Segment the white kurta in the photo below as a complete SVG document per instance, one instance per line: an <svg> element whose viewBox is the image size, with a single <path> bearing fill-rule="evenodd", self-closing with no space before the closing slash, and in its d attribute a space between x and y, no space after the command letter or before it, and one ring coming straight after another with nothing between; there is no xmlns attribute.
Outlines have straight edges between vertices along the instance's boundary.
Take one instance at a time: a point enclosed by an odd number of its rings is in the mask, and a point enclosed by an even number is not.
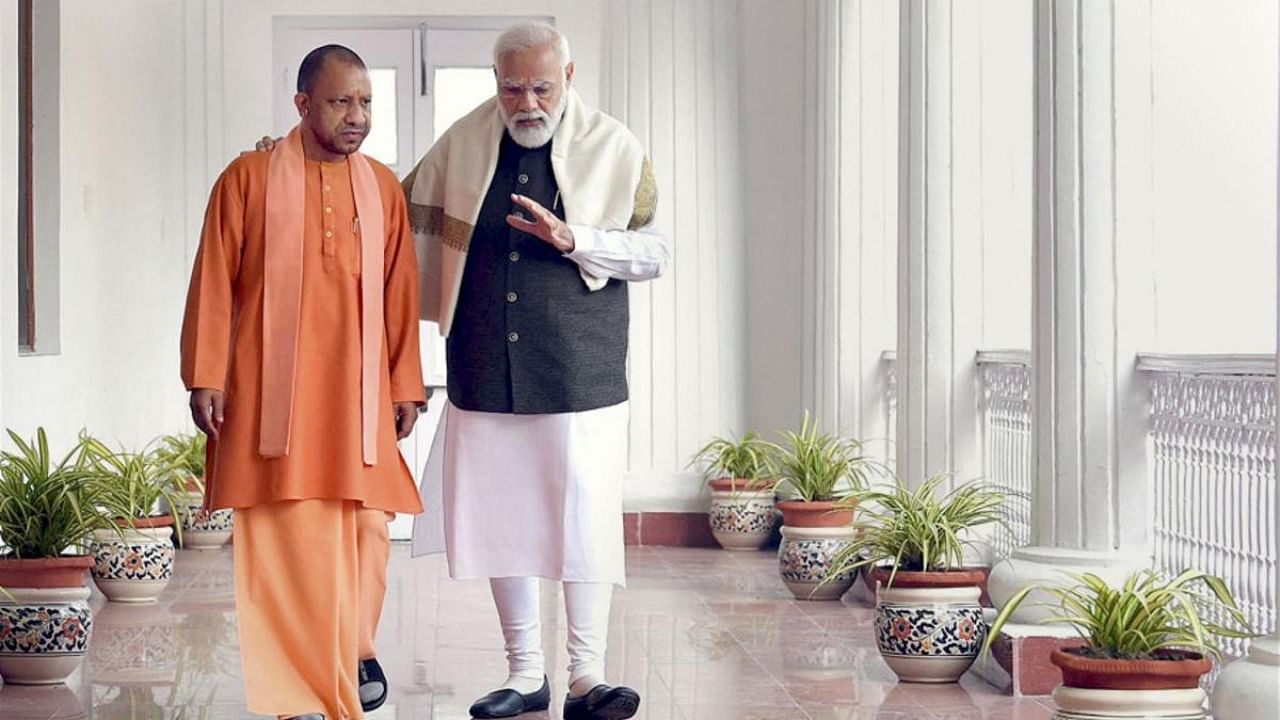
<svg viewBox="0 0 1280 720"><path fill-rule="evenodd" d="M415 521L413 555L445 551L453 578L538 577L567 581L625 584L622 490L628 447L628 403L581 412L528 415L466 411L449 404L442 416L420 484L425 510ZM604 231L573 225L576 249L568 257L593 276L632 281L647 280L661 275L670 254L663 236L649 231Z"/></svg>

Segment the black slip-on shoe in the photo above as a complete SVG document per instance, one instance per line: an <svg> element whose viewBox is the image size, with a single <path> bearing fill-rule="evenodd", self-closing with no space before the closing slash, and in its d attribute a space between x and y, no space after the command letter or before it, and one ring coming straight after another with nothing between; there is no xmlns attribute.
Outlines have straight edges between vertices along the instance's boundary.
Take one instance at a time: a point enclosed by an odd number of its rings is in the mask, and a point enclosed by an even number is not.
<svg viewBox="0 0 1280 720"><path fill-rule="evenodd" d="M577 698L566 697L563 710L563 720L623 720L633 717L637 712L640 702L640 695L631 688L623 686L614 687L602 684L595 687L585 695Z"/></svg>
<svg viewBox="0 0 1280 720"><path fill-rule="evenodd" d="M475 701L469 711L473 718L505 718L517 716L523 713L543 711L549 707L550 699L550 691L548 679L544 675L544 680L540 689L530 694L523 694L515 690L507 688L496 690Z"/></svg>
<svg viewBox="0 0 1280 720"><path fill-rule="evenodd" d="M382 706L387 700L389 687L384 672L375 657L367 660L360 660L358 664L358 693L363 711L368 713Z"/></svg>

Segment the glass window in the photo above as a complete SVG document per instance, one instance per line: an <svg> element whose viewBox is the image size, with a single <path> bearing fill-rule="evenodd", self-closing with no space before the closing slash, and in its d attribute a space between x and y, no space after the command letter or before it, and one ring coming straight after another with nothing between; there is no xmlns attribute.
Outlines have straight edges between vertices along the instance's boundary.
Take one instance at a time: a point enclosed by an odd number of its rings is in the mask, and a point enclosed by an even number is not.
<svg viewBox="0 0 1280 720"><path fill-rule="evenodd" d="M373 96L372 128L361 148L362 152L388 166L398 165L397 68L371 68L369 71Z"/></svg>
<svg viewBox="0 0 1280 720"><path fill-rule="evenodd" d="M439 67L434 72L434 107L433 120L434 140L439 138L452 124L495 94L495 84L493 70L489 67Z"/></svg>

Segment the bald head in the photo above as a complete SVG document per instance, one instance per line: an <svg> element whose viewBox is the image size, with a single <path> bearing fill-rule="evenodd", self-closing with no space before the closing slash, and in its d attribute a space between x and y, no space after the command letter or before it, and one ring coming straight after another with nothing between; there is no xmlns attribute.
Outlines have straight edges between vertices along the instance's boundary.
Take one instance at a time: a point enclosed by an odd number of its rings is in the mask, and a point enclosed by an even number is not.
<svg viewBox="0 0 1280 720"><path fill-rule="evenodd" d="M358 54L345 46L334 44L330 44L316 48L307 54L299 68L297 80L297 92L311 94L314 90L317 77L327 62L331 61L344 64L358 68L362 70L366 69L365 64Z"/></svg>

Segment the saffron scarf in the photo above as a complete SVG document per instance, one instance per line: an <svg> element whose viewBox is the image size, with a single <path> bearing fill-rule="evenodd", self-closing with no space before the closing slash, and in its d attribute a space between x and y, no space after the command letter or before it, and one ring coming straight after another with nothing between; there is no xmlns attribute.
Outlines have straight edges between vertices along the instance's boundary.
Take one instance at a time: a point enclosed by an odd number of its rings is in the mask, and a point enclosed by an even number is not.
<svg viewBox="0 0 1280 720"><path fill-rule="evenodd" d="M289 454L296 376L296 357L299 337L303 262L306 168L301 127L297 126L273 150L269 161L266 197L264 264L262 397L259 453L268 459ZM363 463L370 466L377 463L379 372L384 323L384 228L382 203L372 166L362 154L352 153L347 160L355 200L361 255L361 402Z"/></svg>

